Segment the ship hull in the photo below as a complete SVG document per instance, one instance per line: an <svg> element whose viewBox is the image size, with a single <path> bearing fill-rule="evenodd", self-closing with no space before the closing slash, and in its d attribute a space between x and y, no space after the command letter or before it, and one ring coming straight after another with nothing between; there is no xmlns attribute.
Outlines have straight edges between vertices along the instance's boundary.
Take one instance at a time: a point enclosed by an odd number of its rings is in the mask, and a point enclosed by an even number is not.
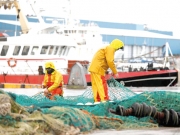
<svg viewBox="0 0 180 135"><path fill-rule="evenodd" d="M178 71L176 70L163 70L159 71L150 71L132 72L119 72L119 78L116 78L116 80L125 86L129 87L153 87L157 86L158 87L169 86L173 86L177 84L178 80ZM42 84L44 76L45 75L15 75L1 74L0 77L0 82L1 84L8 83L27 84L43 85ZM85 76L86 80L88 86L91 86L91 83L90 74L86 74ZM68 83L69 75L67 74L68 75L63 75L64 80L64 84L67 85ZM112 76L110 74L106 76L107 80Z"/></svg>
<svg viewBox="0 0 180 135"><path fill-rule="evenodd" d="M149 71L144 73L144 72L139 73L137 72L132 73L128 73L130 76L130 74L133 76L125 77L123 79L123 77L116 79L117 81L121 83L127 87L157 87L161 87L166 86L164 87L172 86L176 85L178 81L178 71L176 70L163 70L161 71Z"/></svg>

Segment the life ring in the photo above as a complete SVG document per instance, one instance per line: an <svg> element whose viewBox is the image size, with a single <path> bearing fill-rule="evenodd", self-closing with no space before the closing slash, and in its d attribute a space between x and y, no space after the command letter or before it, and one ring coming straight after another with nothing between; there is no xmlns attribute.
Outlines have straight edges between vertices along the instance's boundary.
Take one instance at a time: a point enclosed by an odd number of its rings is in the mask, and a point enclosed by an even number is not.
<svg viewBox="0 0 180 135"><path fill-rule="evenodd" d="M14 58L9 58L7 62L8 62L8 66L11 67L15 67L17 63L17 60ZM13 61L13 64L11 64L11 61Z"/></svg>

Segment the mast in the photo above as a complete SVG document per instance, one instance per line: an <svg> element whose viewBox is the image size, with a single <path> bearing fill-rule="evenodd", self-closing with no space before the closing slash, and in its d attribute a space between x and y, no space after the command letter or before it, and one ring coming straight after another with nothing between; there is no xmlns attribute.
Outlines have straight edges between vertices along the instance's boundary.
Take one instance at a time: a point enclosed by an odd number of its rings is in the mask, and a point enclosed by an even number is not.
<svg viewBox="0 0 180 135"><path fill-rule="evenodd" d="M28 26L28 21L26 17L23 13L23 11L22 7L20 7L19 1L15 0L10 0L12 1L8 0L6 1L0 1L0 8L4 7L5 11L7 9L11 9L13 5L16 9L17 15L17 19L19 20L21 27L23 35L24 34L28 33L30 29L29 24Z"/></svg>
<svg viewBox="0 0 180 135"><path fill-rule="evenodd" d="M45 23L42 17L39 13L39 12L35 4L36 2L37 1L32 2L32 0L28 0L29 3L33 11L41 24L45 24Z"/></svg>
<svg viewBox="0 0 180 135"><path fill-rule="evenodd" d="M28 21L26 17L23 13L23 10L20 6L19 2L17 0L13 0L15 1L13 2L14 4L15 9L16 7L17 15L17 19L19 20L21 27L22 32L23 34L27 34L29 32L30 28L29 24L28 26Z"/></svg>
<svg viewBox="0 0 180 135"><path fill-rule="evenodd" d="M12 5L15 7L17 14L17 19L20 23L21 29L23 34L26 34L30 32L31 29L31 32L36 33L38 33L37 30L33 30L29 25L27 18L24 13L24 11L26 11L26 9L24 9L22 5L24 5L21 3L25 0L20 1L22 0L16 1L18 0L14 0L10 1L0 1L0 9L3 5L4 7L4 9L11 9ZM35 2L32 2L32 0L29 0L28 3L31 7L31 8L37 17L42 27L42 24L46 24L45 23L42 17L38 11L35 5Z"/></svg>
<svg viewBox="0 0 180 135"><path fill-rule="evenodd" d="M169 60L169 54L170 52L170 56L173 57L173 54L172 53L168 42L166 42L165 45L165 58L163 66L163 68L167 66L168 68L170 65L168 58Z"/></svg>

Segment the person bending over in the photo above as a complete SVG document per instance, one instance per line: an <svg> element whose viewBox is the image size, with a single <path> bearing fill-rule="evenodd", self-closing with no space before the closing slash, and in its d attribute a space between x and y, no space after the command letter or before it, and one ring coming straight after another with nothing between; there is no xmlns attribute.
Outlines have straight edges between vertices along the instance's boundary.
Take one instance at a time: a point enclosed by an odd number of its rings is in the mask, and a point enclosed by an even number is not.
<svg viewBox="0 0 180 135"><path fill-rule="evenodd" d="M124 45L124 44L121 40L117 39L114 39L110 44L110 45L104 47L98 50L95 54L91 62L88 70L89 70L91 77L91 81L93 93L94 101L95 103L104 102L108 100L109 100L108 92L108 88L107 83L105 78L105 74L109 68L111 69L115 78L116 78L119 76L117 70L115 66L114 59L115 52L120 49L123 49Z"/></svg>

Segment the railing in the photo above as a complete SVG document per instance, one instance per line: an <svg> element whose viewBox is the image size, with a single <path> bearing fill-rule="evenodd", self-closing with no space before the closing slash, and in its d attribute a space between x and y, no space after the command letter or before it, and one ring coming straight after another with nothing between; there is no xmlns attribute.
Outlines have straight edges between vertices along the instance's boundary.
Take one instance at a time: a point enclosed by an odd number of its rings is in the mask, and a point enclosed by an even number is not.
<svg viewBox="0 0 180 135"><path fill-rule="evenodd" d="M38 72L39 66L42 66L44 71L44 67L46 60L32 60L34 61L30 60L17 60L17 64L13 67L10 67L7 62L7 60L1 60L0 65L0 73L3 74L11 74L20 75L18 74L22 75L24 74L33 75L37 75L40 73ZM63 64L61 61L54 60L50 60L55 64L56 69L62 73L63 74L67 74L67 62Z"/></svg>

